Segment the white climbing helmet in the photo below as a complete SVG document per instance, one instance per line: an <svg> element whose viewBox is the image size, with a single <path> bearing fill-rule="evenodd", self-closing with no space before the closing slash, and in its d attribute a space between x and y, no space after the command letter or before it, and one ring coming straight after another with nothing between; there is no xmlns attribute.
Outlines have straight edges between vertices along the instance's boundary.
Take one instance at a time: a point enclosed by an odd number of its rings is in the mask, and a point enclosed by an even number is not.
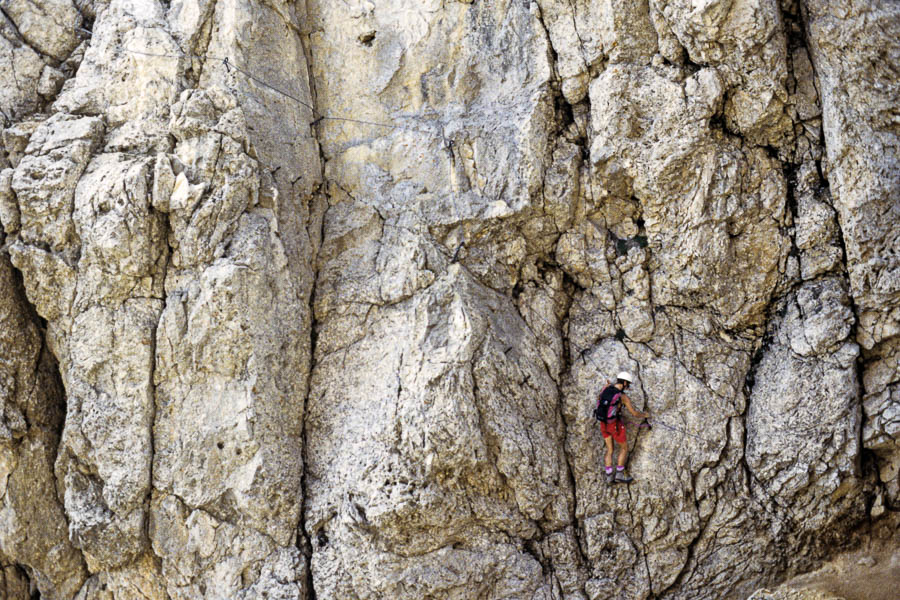
<svg viewBox="0 0 900 600"><path fill-rule="evenodd" d="M617 379L621 380L626 381L629 383L633 383L633 378L630 373L626 371L622 371L617 374Z"/></svg>

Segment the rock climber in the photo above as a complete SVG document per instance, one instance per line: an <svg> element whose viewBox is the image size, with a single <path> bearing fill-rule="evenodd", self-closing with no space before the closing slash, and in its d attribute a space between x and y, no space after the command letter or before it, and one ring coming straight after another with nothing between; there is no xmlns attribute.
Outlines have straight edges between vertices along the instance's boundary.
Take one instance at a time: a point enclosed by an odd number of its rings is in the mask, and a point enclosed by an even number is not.
<svg viewBox="0 0 900 600"><path fill-rule="evenodd" d="M601 433L606 444L605 465L606 476L608 483L630 483L634 479L625 473L625 463L628 451L625 425L621 418L620 405L624 405L633 417L640 419L649 419L649 413L635 411L629 397L624 392L633 384L633 377L626 370L617 374L616 383L607 386L601 391L595 412L595 416L601 423ZM614 441L620 445L616 469L614 473L612 464Z"/></svg>

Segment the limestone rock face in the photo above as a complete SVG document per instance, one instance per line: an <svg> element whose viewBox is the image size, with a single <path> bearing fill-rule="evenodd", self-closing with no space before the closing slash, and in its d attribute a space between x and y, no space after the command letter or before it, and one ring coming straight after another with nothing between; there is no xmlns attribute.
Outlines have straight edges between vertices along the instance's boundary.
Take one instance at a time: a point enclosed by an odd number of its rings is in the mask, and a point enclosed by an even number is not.
<svg viewBox="0 0 900 600"><path fill-rule="evenodd" d="M30 302L47 323L46 346L56 356L65 392L64 410L42 454L22 456L54 466L40 483L60 494L56 512L34 503L73 556L74 567L57 558L50 569L15 546L27 527L14 528L2 551L35 573L34 585L49 597L90 599L139 595L150 598L304 596L307 564L295 545L302 501L302 416L308 376L311 243L306 231L311 193L320 173L313 139L286 153L278 144L287 136L281 96L245 107L238 104L229 67L202 70L183 57L198 51L227 52L248 41L239 23L209 31L213 6L199 24L191 13L153 3L113 2L98 7L89 46L76 76L66 81L45 117L6 128L3 221L12 260L22 274ZM294 15L259 6L287 44L299 49ZM277 307L271 319L255 319L252 307ZM306 84L294 82L299 94L309 94ZM54 540L49 532L31 545ZM266 136L277 124L279 136Z"/></svg>
<svg viewBox="0 0 900 600"><path fill-rule="evenodd" d="M53 465L60 442L59 436L65 411L62 389L59 384L55 361L44 343L37 317L25 299L20 280L4 251L0 256L0 347L3 359L0 363L0 400L2 404L2 421L0 425L0 543L3 555L3 591L7 599L29 597L31 585L26 574L14 565L28 565L38 586L52 597L72 597L79 589L87 575L81 555L69 540L66 515L58 495Z"/></svg>
<svg viewBox="0 0 900 600"><path fill-rule="evenodd" d="M3 0L0 22L0 568L2 597L95 600L231 598L424 598L566 600L744 597L811 568L895 517L900 501L900 275L898 267L900 7L887 0L522 1ZM628 396L653 428L627 424L631 485L609 485L603 470L606 448L591 410L602 387L623 368L637 376Z"/></svg>
<svg viewBox="0 0 900 600"><path fill-rule="evenodd" d="M808 2L812 54L820 82L828 173L846 251L847 272L858 313L858 339L864 350L863 409L867 417L862 443L878 455L882 480L894 504L900 496L897 475L900 462L900 425L896 422L900 389L900 290L897 219L900 214L900 173L895 165L900 146L900 132L897 128L896 73L900 50L894 42L900 30L900 7L891 2L874 2L861 5L834 6L826 2ZM871 35L861 33L873 26Z"/></svg>
<svg viewBox="0 0 900 600"><path fill-rule="evenodd" d="M790 508L792 515L799 512L804 517L792 516L800 529L811 532L825 528L835 518L863 518L866 507L858 503L864 496L854 489L858 484L859 431L862 425L855 365L859 355L859 347L848 339L853 319L849 298L838 279L830 278L804 284L785 300L784 316L773 323L772 339L754 374L755 381L747 415L747 436L745 459L754 479L768 492ZM783 384L786 378L794 383L788 387Z"/></svg>

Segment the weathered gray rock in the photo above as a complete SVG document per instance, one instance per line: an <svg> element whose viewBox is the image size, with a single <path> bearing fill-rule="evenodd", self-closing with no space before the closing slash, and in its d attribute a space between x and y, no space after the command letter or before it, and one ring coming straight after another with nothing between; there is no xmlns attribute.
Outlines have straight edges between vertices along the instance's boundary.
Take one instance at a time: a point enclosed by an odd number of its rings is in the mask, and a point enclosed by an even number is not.
<svg viewBox="0 0 900 600"><path fill-rule="evenodd" d="M337 347L319 358L307 420L310 464L306 485L320 493L310 495L306 518L314 547L313 574L326 594L340 595L353 588L400 598L447 593L461 597L487 593L491 597L549 595L539 562L514 544L497 542L505 537L539 541L542 531L573 534L563 530L570 521L567 469L561 446L562 429L554 387L525 323L512 307L503 308L503 297L479 285L458 265L452 265L426 290L398 303L373 308L372 320L365 325L372 335L348 347ZM394 351L386 353L379 363L381 377L358 377L367 371L357 363L368 343L381 348L389 338L395 340ZM432 577L431 571L471 560L497 575L479 582L448 569L444 576ZM316 388L316 383L335 369L349 369L358 374L339 388ZM391 554L417 554L418 559L406 565ZM360 559L372 562L373 571L358 571ZM320 347L331 347L329 331L325 329ZM400 331L409 341L398 344Z"/></svg>
<svg viewBox="0 0 900 600"><path fill-rule="evenodd" d="M46 115L36 114L25 120L18 122L3 130L2 135L2 139L9 165L14 168L17 166L25 151L31 136L41 123L48 118Z"/></svg>
<svg viewBox="0 0 900 600"><path fill-rule="evenodd" d="M63 507L58 497L53 467L64 412L63 397L54 360L47 350L34 314L28 305L7 254L0 254L0 389L0 525L0 552L4 558L2 591L7 599L29 597L31 587L14 565L28 565L32 570L32 580L42 594L48 597L70 598L77 592L86 576L82 557L69 540Z"/></svg>
<svg viewBox="0 0 900 600"><path fill-rule="evenodd" d="M73 75L81 60L82 37L91 33L81 27L85 24L83 14L72 0L6 0L0 13L0 96L0 129L16 125L31 114L43 108L48 101L52 101L67 78ZM5 167L3 147L5 140L0 146L0 167Z"/></svg>
<svg viewBox="0 0 900 600"><path fill-rule="evenodd" d="M827 170L846 248L852 295L859 311L859 342L867 349L880 342L900 334L900 281L896 248L896 223L900 206L900 175L896 167L900 144L896 127L896 75L893 67L900 59L900 48L894 43L900 31L899 7L893 2L876 1L859 4L810 0L806 2L812 59L818 77L823 112Z"/></svg>
<svg viewBox="0 0 900 600"><path fill-rule="evenodd" d="M302 357L303 336L297 316L306 309L288 271L286 253L278 237L278 225L272 209L257 207L260 186L257 162L241 151L240 141L218 133L238 109L213 106L227 97L185 92L174 116L173 132L178 140L173 156L182 169L166 202L173 252L166 284L168 299L157 330L156 400L154 488L176 495L190 507L201 507L220 518L249 526L285 546L291 544L299 518L302 468L301 417L293 403L304 396ZM222 116L191 136L185 124L205 108ZM272 308L267 319L248 318L247 306L267 306ZM221 155L202 150L209 147L223 149L219 162L209 162ZM196 405L197 397L207 399L215 409ZM194 431L185 437L186 427Z"/></svg>
<svg viewBox="0 0 900 600"><path fill-rule="evenodd" d="M886 499L880 496L876 499L877 515L873 506L873 516L881 516L884 512L884 502L894 506L900 498L900 342L894 339L887 343L880 344L875 352L868 355L862 381L865 392L862 403L863 414L865 418L862 431L862 442L865 447L874 451L878 459L879 478L886 491Z"/></svg>
<svg viewBox="0 0 900 600"><path fill-rule="evenodd" d="M146 185L147 165L112 153L93 158L104 130L100 118L56 114L34 131L12 178L12 189L20 206L21 231L12 247L13 262L25 273L28 296L49 323L49 344L59 359L67 395L66 420L56 470L63 487L71 539L85 551L90 567L120 565L139 555L146 546L144 502L149 491L152 408L151 372L153 361L153 333L162 303L157 299L161 282L157 263L164 259L159 218L149 215L149 203L140 184Z"/></svg>
<svg viewBox="0 0 900 600"><path fill-rule="evenodd" d="M12 181L13 169L5 169L0 172L0 223L5 233L10 234L16 233L20 227L20 215L18 206L12 188Z"/></svg>
<svg viewBox="0 0 900 600"><path fill-rule="evenodd" d="M4 4L3 15L14 23L17 32L28 45L42 55L46 55L59 61L65 60L79 42L78 31L83 22L82 15L72 0L7 0Z"/></svg>
<svg viewBox="0 0 900 600"><path fill-rule="evenodd" d="M66 255L71 263L74 259L72 253L76 247L75 226L72 216L76 186L103 134L102 119L94 117L79 117L57 114L38 126L31 135L23 156L16 166L12 179L12 190L15 194L20 207L21 239L25 243L45 246L54 252Z"/></svg>
<svg viewBox="0 0 900 600"><path fill-rule="evenodd" d="M787 259L789 244L782 230L785 220L785 183L775 163L759 149L744 150L708 127L708 120L715 114L724 91L720 77L715 70L701 70L682 83L678 71L629 66L611 67L592 83L592 126L595 132L591 146L591 160L596 168L594 191L614 206L634 198L639 201L632 213L603 211L607 227L616 238L619 261L630 261L629 239L640 245L649 243L653 259L650 276L655 304L713 309L724 329L741 329L762 323L767 303ZM659 141L648 147L643 136ZM623 274L631 265L627 262L617 270ZM609 111L611 105L621 105L623 110ZM642 220L644 231L634 223ZM648 341L646 334L635 341Z"/></svg>
<svg viewBox="0 0 900 600"><path fill-rule="evenodd" d="M801 530L816 531L826 527L833 518L848 518L856 510L860 519L866 510L855 490L860 484L858 463L861 420L856 364L859 353L858 345L848 340L853 320L848 298L839 280L825 279L802 285L795 298L788 298L784 317L773 324L772 340L754 374L755 383L747 417L746 459L755 483L763 486L767 494L787 505Z"/></svg>
<svg viewBox="0 0 900 600"><path fill-rule="evenodd" d="M881 478L894 505L898 499L898 465L900 458L896 424L897 365L900 360L897 338L900 333L900 261L897 255L897 218L900 207L900 176L896 167L900 149L895 106L898 93L894 69L900 50L894 42L900 29L900 8L892 2L874 2L858 5L810 1L807 6L812 56L822 95L824 136L828 159L827 172L840 222L852 294L859 320L857 337L864 350L864 409L867 419L863 434L864 444L879 453Z"/></svg>
<svg viewBox="0 0 900 600"><path fill-rule="evenodd" d="M379 2L11 0L0 14L0 233L17 273L0 263L1 289L15 289L0 313L0 378L0 584L6 595L89 600L232 598L506 598L551 599L748 597L858 541L861 522L893 524L900 494L896 236L897 149L896 8L886 1L652 0L645 2ZM653 430L628 426L632 485L609 486L603 478L604 444L590 412L599 390L621 368L638 376L630 395L638 409L651 411Z"/></svg>
<svg viewBox="0 0 900 600"><path fill-rule="evenodd" d="M4 225L17 235L11 245L32 302L49 324L48 343L59 359L67 396L66 419L56 471L72 541L83 551L92 576L80 594L85 598L127 595L131 579L146 597L192 597L205 586L217 597L261 597L281 591L299 598L305 594L307 563L295 547L302 495L302 409L308 366L308 314L310 241L304 230L303 196L316 186L318 159L299 162L315 144L298 144L298 152L284 153L271 138L256 146L253 131L272 131L280 109L270 110L266 96L253 102L249 121L234 92L221 86L230 71L205 72L207 91L188 92L174 105L188 66L173 57L146 56L161 43L165 52L178 53L161 6L114 2L101 11L79 76L68 81L53 108L58 112L29 132L4 193ZM188 515L205 513L230 540L209 560L198 562L182 548L171 550L180 530L205 535ZM222 329L224 313L239 314L249 306L280 306L278 318ZM222 50L236 47L235 30L221 29L212 41ZM259 162L283 167L291 179L277 184ZM156 509L167 502L185 506L179 514ZM307 174L307 182L291 189L298 170ZM210 378L210 363L219 364L221 379ZM147 87L150 91L137 100L131 91ZM283 26L286 19L273 11L271 20ZM103 113L105 118L75 116L84 113ZM227 404L232 416L218 411Z"/></svg>
<svg viewBox="0 0 900 600"><path fill-rule="evenodd" d="M656 16L655 25L664 32L661 36L668 43L660 44L661 53L674 62L679 62L678 44L684 47L685 53L691 62L713 67L722 79L726 93L724 112L726 127L755 145L787 146L792 136L792 124L784 109L788 99L785 83L788 74L783 21L779 3L773 0L739 0L735 2L712 1L696 3L679 0L650 1L652 15Z"/></svg>
<svg viewBox="0 0 900 600"><path fill-rule="evenodd" d="M15 24L4 12L0 12L0 68L0 99L3 109L0 124L4 127L12 125L11 121L17 121L23 117L39 109L42 102L37 90L44 65L38 53L24 42Z"/></svg>
<svg viewBox="0 0 900 600"><path fill-rule="evenodd" d="M145 556L128 566L120 569L109 571L103 571L87 579L75 598L79 600L104 600L127 599L166 600L167 596L165 590L164 582L159 578L158 569L152 557Z"/></svg>

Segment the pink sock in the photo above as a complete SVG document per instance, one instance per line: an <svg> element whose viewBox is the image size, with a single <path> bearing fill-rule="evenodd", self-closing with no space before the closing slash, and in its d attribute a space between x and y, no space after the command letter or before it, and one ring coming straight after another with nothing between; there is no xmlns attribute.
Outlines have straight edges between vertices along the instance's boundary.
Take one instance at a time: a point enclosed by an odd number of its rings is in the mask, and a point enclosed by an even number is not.
<svg viewBox="0 0 900 600"><path fill-rule="evenodd" d="M625 466L617 466L616 469L618 471L624 471Z"/></svg>
<svg viewBox="0 0 900 600"><path fill-rule="evenodd" d="M606 467L605 466L605 470L607 474L613 473L612 472L613 468L610 466Z"/></svg>

